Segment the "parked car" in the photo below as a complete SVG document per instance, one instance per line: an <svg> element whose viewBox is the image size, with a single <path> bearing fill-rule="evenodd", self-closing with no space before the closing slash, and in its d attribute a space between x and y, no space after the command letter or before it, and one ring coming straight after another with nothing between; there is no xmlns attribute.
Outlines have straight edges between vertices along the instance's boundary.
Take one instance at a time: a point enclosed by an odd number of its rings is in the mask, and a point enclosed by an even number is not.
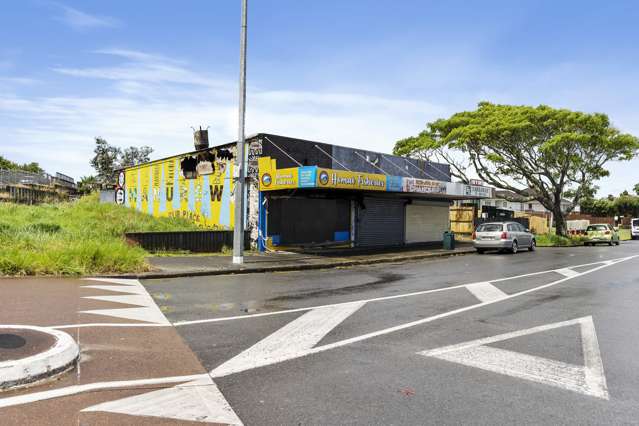
<svg viewBox="0 0 639 426"><path fill-rule="evenodd" d="M633 218L631 221L631 236L632 240L639 239L639 218Z"/></svg>
<svg viewBox="0 0 639 426"><path fill-rule="evenodd" d="M481 254L488 250L509 251L516 254L521 248L528 248L529 251L534 251L536 247L536 241L535 237L530 231L520 224L516 222L495 222L493 223L485 223L478 226L472 237L474 246L478 253Z"/></svg>
<svg viewBox="0 0 639 426"><path fill-rule="evenodd" d="M586 236L585 245L591 245L593 246L599 243L604 243L612 246L613 244L618 245L620 244L620 238L618 233L616 229L612 226L608 224L590 224L586 230Z"/></svg>

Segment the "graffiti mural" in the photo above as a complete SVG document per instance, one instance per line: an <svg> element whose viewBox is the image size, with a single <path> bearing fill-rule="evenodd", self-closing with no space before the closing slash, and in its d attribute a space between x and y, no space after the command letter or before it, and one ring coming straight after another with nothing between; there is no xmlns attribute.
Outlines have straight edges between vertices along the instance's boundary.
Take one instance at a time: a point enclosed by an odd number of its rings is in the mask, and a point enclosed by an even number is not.
<svg viewBox="0 0 639 426"><path fill-rule="evenodd" d="M233 148L227 149L213 149L176 157L132 167L125 170L125 182L124 186L126 197L124 201L125 206L159 217L182 217L187 218L206 228L226 230L233 230L234 185L233 181L234 153Z"/></svg>

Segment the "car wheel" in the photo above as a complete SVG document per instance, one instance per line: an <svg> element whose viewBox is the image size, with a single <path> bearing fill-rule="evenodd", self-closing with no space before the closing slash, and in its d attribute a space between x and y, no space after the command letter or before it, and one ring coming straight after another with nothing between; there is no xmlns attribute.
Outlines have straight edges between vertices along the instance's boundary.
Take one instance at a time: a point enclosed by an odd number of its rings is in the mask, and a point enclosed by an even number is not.
<svg viewBox="0 0 639 426"><path fill-rule="evenodd" d="M484 254L484 249L476 249L477 253L480 254Z"/></svg>
<svg viewBox="0 0 639 426"><path fill-rule="evenodd" d="M518 244L516 240L514 242L513 240L511 251L512 254L516 254L518 251Z"/></svg>
<svg viewBox="0 0 639 426"><path fill-rule="evenodd" d="M608 243L609 246L613 246L613 242L611 241L609 242Z"/></svg>
<svg viewBox="0 0 639 426"><path fill-rule="evenodd" d="M616 241L615 244L615 245L619 246L620 245L620 241Z"/></svg>
<svg viewBox="0 0 639 426"><path fill-rule="evenodd" d="M536 247L536 241L537 240L533 239L529 248L529 251L535 251Z"/></svg>

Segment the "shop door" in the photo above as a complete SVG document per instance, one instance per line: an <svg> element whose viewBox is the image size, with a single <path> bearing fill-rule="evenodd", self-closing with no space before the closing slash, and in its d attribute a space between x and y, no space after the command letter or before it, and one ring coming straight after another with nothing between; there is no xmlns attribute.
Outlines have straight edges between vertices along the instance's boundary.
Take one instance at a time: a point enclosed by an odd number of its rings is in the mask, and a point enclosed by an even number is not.
<svg viewBox="0 0 639 426"><path fill-rule="evenodd" d="M405 201L401 199L364 198L363 205L358 207L356 229L356 241L357 245L362 247L379 246L395 246L404 244L404 207Z"/></svg>
<svg viewBox="0 0 639 426"><path fill-rule="evenodd" d="M406 243L417 243L442 241L443 232L449 229L449 203L436 203L418 202L416 201L406 206Z"/></svg>

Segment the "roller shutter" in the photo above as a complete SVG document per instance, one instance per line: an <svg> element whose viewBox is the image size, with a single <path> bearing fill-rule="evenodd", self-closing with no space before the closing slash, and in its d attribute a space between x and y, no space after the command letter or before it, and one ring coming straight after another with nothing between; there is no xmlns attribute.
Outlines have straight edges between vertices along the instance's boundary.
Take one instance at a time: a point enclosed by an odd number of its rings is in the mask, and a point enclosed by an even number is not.
<svg viewBox="0 0 639 426"><path fill-rule="evenodd" d="M363 198L363 206L358 207L356 241L358 246L366 247L371 246L387 246L402 245L404 242L404 208L405 200L399 199L367 198Z"/></svg>
<svg viewBox="0 0 639 426"><path fill-rule="evenodd" d="M443 232L449 229L449 203L425 202L414 201L413 203L406 205L406 221L405 225L406 233L405 243L414 243L442 241L442 236Z"/></svg>

